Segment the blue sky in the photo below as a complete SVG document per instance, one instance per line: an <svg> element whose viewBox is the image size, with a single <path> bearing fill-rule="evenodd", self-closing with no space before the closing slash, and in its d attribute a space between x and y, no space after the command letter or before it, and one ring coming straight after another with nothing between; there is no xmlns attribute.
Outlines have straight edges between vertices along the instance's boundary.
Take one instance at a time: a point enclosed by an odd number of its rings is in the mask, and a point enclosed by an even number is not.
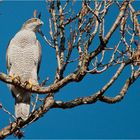
<svg viewBox="0 0 140 140"><path fill-rule="evenodd" d="M115 138L125 138L127 139L140 138L140 132L139 134L140 126L140 90L139 86L140 80L137 80L127 93L124 99L120 102L112 105L98 102L96 104L80 106L75 108L66 110L58 109L53 109L50 111L43 117L36 122L28 126L24 130L26 139L36 138L37 139L41 138L48 139L56 138L61 139L65 138L70 139L84 139ZM42 29L45 35L48 37L49 27L48 21L49 17L45 2L40 2L24 1L20 2L14 1L5 1L0 4L0 72L6 73L6 63L5 59L6 49L9 41L21 27L24 22L28 19L32 17L34 9L42 12L42 19L44 23ZM57 94L55 98L59 100L63 99L66 101L72 99L76 97L87 96L97 91L105 84L114 73L116 69L114 70L110 70L100 75L89 75L80 83L74 83L69 85L65 87ZM42 50L43 50L41 67L40 72L40 79L43 80L43 78L50 77L50 81L47 83L49 84L53 81L53 77L55 73L56 64L55 53L53 49L48 47L39 35L37 35L42 45ZM14 100L6 84L0 81L0 101L6 108L12 112L14 112ZM115 84L106 94L112 96L117 94L129 74L129 68L126 68L119 79ZM9 116L0 109L0 129L9 124ZM109 20L106 23L106 29L109 29L114 20L113 17L117 16L117 10L114 6L112 10L109 14L108 17ZM111 40L108 45L112 46L116 45L117 35L114 35L114 39ZM140 6L140 2L135 2L134 5L137 10ZM75 8L79 9L81 5L80 0ZM69 66L68 71L71 71L72 66ZM15 138L11 136L7 138ZM97 45L97 42L93 43Z"/></svg>

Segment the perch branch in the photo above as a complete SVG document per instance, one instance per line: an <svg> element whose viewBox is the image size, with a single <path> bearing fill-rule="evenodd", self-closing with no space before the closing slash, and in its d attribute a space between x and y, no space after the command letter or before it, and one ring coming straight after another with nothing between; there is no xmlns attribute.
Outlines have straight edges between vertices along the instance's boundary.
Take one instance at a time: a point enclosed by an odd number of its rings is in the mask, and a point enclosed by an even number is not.
<svg viewBox="0 0 140 140"><path fill-rule="evenodd" d="M37 120L38 119L44 115L42 114L45 114L48 110L49 112L49 110L54 103L53 97L52 96L48 96L45 100L44 104L41 106L31 114L31 116L25 121L24 121L21 119L17 119L17 121L12 122L12 123L1 130L0 131L0 139L2 139L7 138L5 137L15 132L26 125Z"/></svg>

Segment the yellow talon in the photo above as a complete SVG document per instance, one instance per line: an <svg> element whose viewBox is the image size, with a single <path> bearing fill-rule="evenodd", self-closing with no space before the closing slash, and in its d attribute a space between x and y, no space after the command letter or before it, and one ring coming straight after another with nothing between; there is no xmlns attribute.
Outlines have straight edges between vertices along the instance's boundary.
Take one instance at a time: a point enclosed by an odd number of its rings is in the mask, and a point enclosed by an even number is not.
<svg viewBox="0 0 140 140"><path fill-rule="evenodd" d="M26 87L30 89L32 87L32 83L28 82L30 81L25 81L25 83Z"/></svg>
<svg viewBox="0 0 140 140"><path fill-rule="evenodd" d="M14 81L17 80L15 81L20 81L20 77L19 76L15 76L15 74L11 74L13 75L9 75L9 76L13 82Z"/></svg>
<svg viewBox="0 0 140 140"><path fill-rule="evenodd" d="M12 74L8 76L11 78L12 82L13 81L15 77L14 74Z"/></svg>
<svg viewBox="0 0 140 140"><path fill-rule="evenodd" d="M26 87L30 89L31 88L34 86L39 85L37 83L33 83L29 78L29 81L25 81L25 83Z"/></svg>

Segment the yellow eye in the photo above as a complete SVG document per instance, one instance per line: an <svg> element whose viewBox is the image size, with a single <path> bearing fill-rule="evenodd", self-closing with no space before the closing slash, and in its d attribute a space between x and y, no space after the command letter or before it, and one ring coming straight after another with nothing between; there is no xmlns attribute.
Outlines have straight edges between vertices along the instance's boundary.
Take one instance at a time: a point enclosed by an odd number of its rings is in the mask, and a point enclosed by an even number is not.
<svg viewBox="0 0 140 140"><path fill-rule="evenodd" d="M33 20L32 18L32 22L36 22L38 20L34 18Z"/></svg>
<svg viewBox="0 0 140 140"><path fill-rule="evenodd" d="M37 21L37 19L35 18L31 19L29 19L29 20L25 22L25 24L29 24Z"/></svg>

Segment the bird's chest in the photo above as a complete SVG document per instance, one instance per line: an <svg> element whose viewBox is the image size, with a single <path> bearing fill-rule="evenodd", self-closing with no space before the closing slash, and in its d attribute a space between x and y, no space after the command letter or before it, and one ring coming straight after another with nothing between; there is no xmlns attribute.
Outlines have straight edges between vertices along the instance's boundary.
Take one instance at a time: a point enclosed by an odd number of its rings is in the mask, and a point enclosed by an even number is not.
<svg viewBox="0 0 140 140"><path fill-rule="evenodd" d="M13 48L11 52L12 56L11 54L12 58L11 58L14 62L21 63L22 65L27 64L29 63L30 65L32 61L37 59L37 50L35 49L37 49L35 45L29 45L31 44L27 45L23 47L16 46L14 47Z"/></svg>
<svg viewBox="0 0 140 140"><path fill-rule="evenodd" d="M23 47L17 45L13 46L11 50L10 49L11 56L10 54L11 58L12 64L11 72L14 73L15 73L20 76L24 77L24 79L28 78L31 74L36 68L37 65L36 65L38 61L38 50L36 45L34 44L29 44L31 43L27 44Z"/></svg>

